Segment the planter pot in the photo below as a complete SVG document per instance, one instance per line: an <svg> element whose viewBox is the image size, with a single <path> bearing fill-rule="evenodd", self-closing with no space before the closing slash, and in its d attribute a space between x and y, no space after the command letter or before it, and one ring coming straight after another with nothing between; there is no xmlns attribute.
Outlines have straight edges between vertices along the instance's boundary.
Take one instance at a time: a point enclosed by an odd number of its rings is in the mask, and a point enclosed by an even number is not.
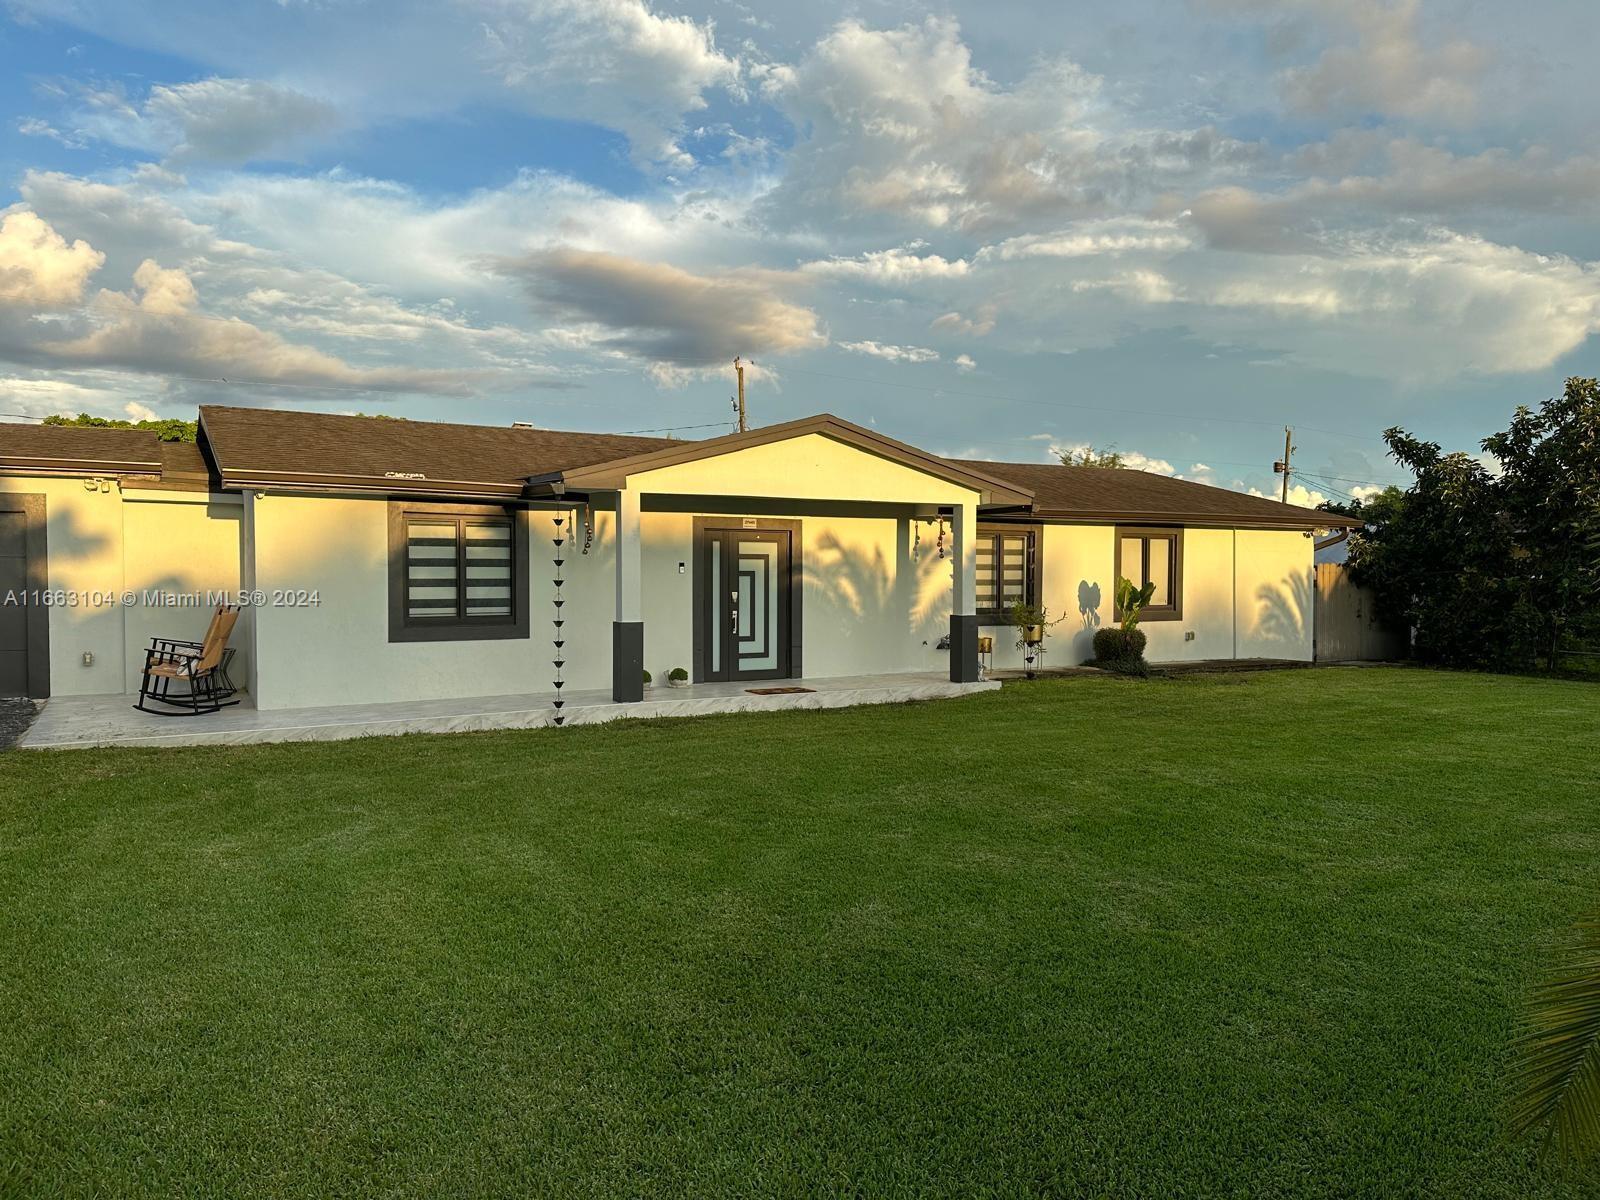
<svg viewBox="0 0 1600 1200"><path fill-rule="evenodd" d="M1041 626L1033 625L1025 627L1023 637L1024 642L1028 645L1033 646L1041 644L1044 639L1044 632Z"/></svg>
<svg viewBox="0 0 1600 1200"><path fill-rule="evenodd" d="M672 680L668 679L668 686L672 688L686 688L690 686L690 680Z"/></svg>

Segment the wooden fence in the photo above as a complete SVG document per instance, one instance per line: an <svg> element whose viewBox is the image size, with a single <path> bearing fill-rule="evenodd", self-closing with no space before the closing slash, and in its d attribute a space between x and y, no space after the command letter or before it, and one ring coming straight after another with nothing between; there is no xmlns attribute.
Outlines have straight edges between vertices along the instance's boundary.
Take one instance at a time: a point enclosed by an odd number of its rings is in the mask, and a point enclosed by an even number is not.
<svg viewBox="0 0 1600 1200"><path fill-rule="evenodd" d="M1314 658L1319 662L1364 661L1389 661L1405 657L1408 641L1405 636L1380 625L1373 614L1373 597L1370 590L1359 587L1350 580L1346 566L1339 563L1318 563L1316 567L1316 585L1314 601Z"/></svg>

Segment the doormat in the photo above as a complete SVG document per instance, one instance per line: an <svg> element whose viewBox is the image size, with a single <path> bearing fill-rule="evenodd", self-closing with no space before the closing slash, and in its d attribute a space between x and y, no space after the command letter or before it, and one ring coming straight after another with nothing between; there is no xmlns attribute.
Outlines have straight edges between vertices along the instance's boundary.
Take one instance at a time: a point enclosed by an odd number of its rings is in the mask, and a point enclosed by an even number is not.
<svg viewBox="0 0 1600 1200"><path fill-rule="evenodd" d="M815 689L803 687L787 686L785 687L757 688L745 689L749 694L762 695L782 695L812 693Z"/></svg>

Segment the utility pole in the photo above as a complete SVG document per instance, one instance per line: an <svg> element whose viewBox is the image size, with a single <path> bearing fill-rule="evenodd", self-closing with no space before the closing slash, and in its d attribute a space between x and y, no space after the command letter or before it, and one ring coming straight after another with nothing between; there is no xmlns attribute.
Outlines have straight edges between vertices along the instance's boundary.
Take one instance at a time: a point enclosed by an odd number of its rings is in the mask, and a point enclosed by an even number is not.
<svg viewBox="0 0 1600 1200"><path fill-rule="evenodd" d="M738 432L742 433L748 431L745 398L744 373L744 367L739 356L736 356L733 362L737 380L737 412Z"/></svg>
<svg viewBox="0 0 1600 1200"><path fill-rule="evenodd" d="M1274 463L1274 472L1282 474L1281 495L1281 502L1287 504L1291 469L1291 457L1295 448L1292 444L1292 427L1285 426L1285 440L1284 455L1282 460Z"/></svg>

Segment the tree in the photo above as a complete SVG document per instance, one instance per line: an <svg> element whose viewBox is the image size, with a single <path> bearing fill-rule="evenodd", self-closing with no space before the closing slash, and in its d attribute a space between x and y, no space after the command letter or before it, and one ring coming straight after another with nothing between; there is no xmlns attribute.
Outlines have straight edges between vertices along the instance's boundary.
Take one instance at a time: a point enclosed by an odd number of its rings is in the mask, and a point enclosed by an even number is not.
<svg viewBox="0 0 1600 1200"><path fill-rule="evenodd" d="M197 440L198 422L172 418L134 421L93 416L87 413L80 413L75 416L54 415L43 418L42 425L61 426L153 430L161 442L185 442L192 443Z"/></svg>
<svg viewBox="0 0 1600 1200"><path fill-rule="evenodd" d="M1500 489L1504 513L1519 552L1525 559L1529 599L1539 614L1540 648L1552 670L1559 665L1562 643L1569 634L1581 637L1600 632L1600 556L1594 549L1600 538L1600 384L1594 379L1569 378L1562 396L1545 401L1537 411L1519 406L1508 430L1483 440L1484 449L1495 456L1502 468Z"/></svg>
<svg viewBox="0 0 1600 1200"><path fill-rule="evenodd" d="M1470 454L1450 453L1394 427L1384 434L1392 457L1415 473L1416 481L1405 493L1392 488L1345 510L1367 522L1351 539L1349 562L1353 580L1374 590L1380 618L1412 631L1418 657L1443 664L1505 670L1557 665L1563 637L1596 632L1600 600L1600 426L1600 388L1594 380L1571 379L1562 398L1547 401L1537 412L1518 408L1508 431L1485 438L1481 446L1499 461L1496 475Z"/></svg>
<svg viewBox="0 0 1600 1200"><path fill-rule="evenodd" d="M1102 449L1092 446L1086 446L1059 452L1059 457L1062 465L1073 466L1121 469L1126 467L1124 457L1113 448Z"/></svg>

